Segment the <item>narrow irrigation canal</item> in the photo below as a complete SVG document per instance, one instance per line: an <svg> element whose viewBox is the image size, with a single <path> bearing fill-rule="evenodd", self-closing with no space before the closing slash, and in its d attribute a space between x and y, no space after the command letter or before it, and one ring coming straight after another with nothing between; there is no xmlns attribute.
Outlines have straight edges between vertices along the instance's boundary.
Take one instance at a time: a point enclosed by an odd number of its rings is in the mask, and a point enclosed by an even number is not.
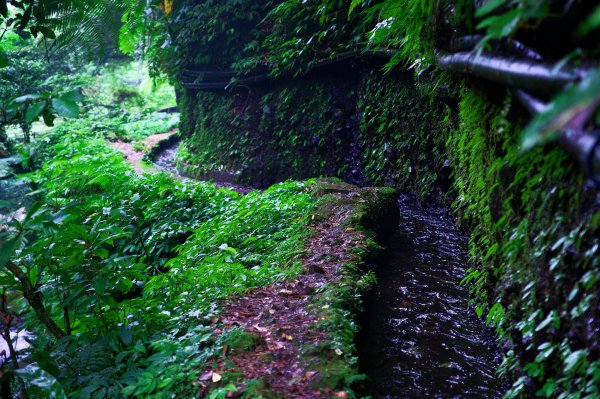
<svg viewBox="0 0 600 399"><path fill-rule="evenodd" d="M400 201L400 228L393 237L377 272L379 284L368 301L359 347L361 368L369 378L367 394L375 398L437 398L488 399L500 398L500 383L494 374L497 364L494 351L487 346L482 323L468 307L468 291L458 284L467 267L466 239L441 212L426 210L409 201Z"/></svg>
<svg viewBox="0 0 600 399"><path fill-rule="evenodd" d="M179 141L175 141L158 152L153 162L155 168L158 170L175 174L175 175L179 175L176 167L175 156L178 150L180 143Z"/></svg>

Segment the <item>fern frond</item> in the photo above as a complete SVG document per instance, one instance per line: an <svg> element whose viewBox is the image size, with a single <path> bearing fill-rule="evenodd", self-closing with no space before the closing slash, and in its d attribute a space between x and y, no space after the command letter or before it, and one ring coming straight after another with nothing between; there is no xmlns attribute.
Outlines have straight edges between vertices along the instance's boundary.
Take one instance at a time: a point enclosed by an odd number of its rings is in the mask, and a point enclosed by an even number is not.
<svg viewBox="0 0 600 399"><path fill-rule="evenodd" d="M45 11L47 17L40 23L56 32L56 38L52 44L52 48L65 48L70 51L86 53L101 57L109 50L116 46L118 35L121 25L121 18L126 9L133 3L141 3L137 1L129 0L125 2L116 0L72 0L62 1L53 0L45 2Z"/></svg>

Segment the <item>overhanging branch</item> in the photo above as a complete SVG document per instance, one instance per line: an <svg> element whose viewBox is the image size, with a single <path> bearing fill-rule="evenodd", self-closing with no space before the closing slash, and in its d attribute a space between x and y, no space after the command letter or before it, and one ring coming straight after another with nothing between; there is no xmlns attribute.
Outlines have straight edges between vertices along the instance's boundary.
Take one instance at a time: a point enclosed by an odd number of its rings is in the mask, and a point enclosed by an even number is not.
<svg viewBox="0 0 600 399"><path fill-rule="evenodd" d="M560 68L539 62L517 59L501 56L483 54L478 54L471 52L458 52L460 53L446 54L440 53L435 57L441 70L466 74L536 93L551 94L561 90L568 84L579 81L586 74L586 70L565 66Z"/></svg>
<svg viewBox="0 0 600 399"><path fill-rule="evenodd" d="M558 143L574 158L582 164L586 169L590 178L596 183L600 182L595 172L600 164L600 150L598 146L598 137L592 133L579 129L567 129L559 133ZM515 94L524 107L534 116L538 115L546 109L547 105L538 99L521 90L514 90Z"/></svg>
<svg viewBox="0 0 600 399"><path fill-rule="evenodd" d="M15 277L19 282L23 291L23 295L30 305L38 318L53 336L59 339L66 336L66 334L56 323L52 318L45 307L42 294L36 290L26 274L21 269L18 265L11 261L8 261L5 266Z"/></svg>

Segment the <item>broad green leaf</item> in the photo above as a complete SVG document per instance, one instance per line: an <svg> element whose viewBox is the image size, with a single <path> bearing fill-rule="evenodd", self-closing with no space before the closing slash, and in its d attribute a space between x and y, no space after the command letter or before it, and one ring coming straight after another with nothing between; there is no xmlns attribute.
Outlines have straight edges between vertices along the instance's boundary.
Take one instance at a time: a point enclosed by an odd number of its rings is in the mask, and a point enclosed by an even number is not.
<svg viewBox="0 0 600 399"><path fill-rule="evenodd" d="M548 342L541 344L538 348L539 353L536 357L535 361L539 363L540 363L546 360L554 351L556 347L551 344L551 343Z"/></svg>
<svg viewBox="0 0 600 399"><path fill-rule="evenodd" d="M13 100L12 101L16 103L25 103L26 101L33 100L37 100L43 97L39 96L41 95L33 94L28 94L17 97Z"/></svg>
<svg viewBox="0 0 600 399"><path fill-rule="evenodd" d="M521 138L521 150L527 150L535 146L552 140L558 137L560 130L576 127L586 120L600 103L600 70L598 70L584 79L578 84L571 87L554 98L547 108L535 118L526 128L523 132Z"/></svg>
<svg viewBox="0 0 600 399"><path fill-rule="evenodd" d="M587 356L587 351L585 350L579 350L572 352L564 361L564 371L567 372L575 371L578 366L583 359Z"/></svg>
<svg viewBox="0 0 600 399"><path fill-rule="evenodd" d="M2 53L0 53L0 68L4 68L4 67L8 66L9 62L9 60L6 54Z"/></svg>
<svg viewBox="0 0 600 399"><path fill-rule="evenodd" d="M52 98L52 107L56 113L58 115L62 117L69 118L76 118L79 114L79 107L76 102L67 99L59 98Z"/></svg>
<svg viewBox="0 0 600 399"><path fill-rule="evenodd" d="M550 398L556 389L557 388L557 384L555 380L553 379L549 379L545 384L536 395L536 396L543 395L543 397Z"/></svg>
<svg viewBox="0 0 600 399"><path fill-rule="evenodd" d="M43 112L42 115L44 122L47 126L54 126L54 121L55 117L53 113L46 107Z"/></svg>
<svg viewBox="0 0 600 399"><path fill-rule="evenodd" d="M93 282L93 286L95 291L98 296L103 296L105 292L106 286L106 280L102 278L98 278Z"/></svg>
<svg viewBox="0 0 600 399"><path fill-rule="evenodd" d="M60 375L60 370L59 366L57 362L48 351L42 349L38 350L35 350L33 354L33 358L37 361L38 365L44 370L48 372L55 377Z"/></svg>
<svg viewBox="0 0 600 399"><path fill-rule="evenodd" d="M553 311L551 312L550 312L544 320L538 324L535 330L537 332L541 331L542 330L548 326L553 320L555 316L555 312Z"/></svg>
<svg viewBox="0 0 600 399"><path fill-rule="evenodd" d="M127 346L131 345L133 338L133 334L131 329L126 327L123 327L118 330L118 335L123 344Z"/></svg>
<svg viewBox="0 0 600 399"><path fill-rule="evenodd" d="M4 243L0 251L0 271L4 267L13 255L21 241L21 236L17 236L9 241Z"/></svg>
<svg viewBox="0 0 600 399"><path fill-rule="evenodd" d="M598 6L578 28L578 34L582 36L600 27L600 6Z"/></svg>
<svg viewBox="0 0 600 399"><path fill-rule="evenodd" d="M59 97L60 99L75 102L79 102L84 100L84 97L79 90L73 90L63 94Z"/></svg>
<svg viewBox="0 0 600 399"><path fill-rule="evenodd" d="M30 106L26 113L25 121L29 124L36 120L40 115L43 111L46 105L46 101L42 101L34 104Z"/></svg>
<svg viewBox="0 0 600 399"><path fill-rule="evenodd" d="M489 312L486 321L487 326L491 323L495 323L495 324L499 323L503 319L505 312L504 308L500 302L496 302L491 308Z"/></svg>
<svg viewBox="0 0 600 399"><path fill-rule="evenodd" d="M67 397L61 385L56 378L35 364L30 364L23 368L15 370L15 374L19 376L24 381L27 386L32 386L38 389L38 394L43 394L45 398L54 399L66 399Z"/></svg>
<svg viewBox="0 0 600 399"><path fill-rule="evenodd" d="M99 247L94 250L95 254L101 258L104 259L108 258L109 254L109 252L107 249L100 247Z"/></svg>
<svg viewBox="0 0 600 399"><path fill-rule="evenodd" d="M501 15L488 17L481 22L477 27L479 29L487 28L486 31L489 37L498 39L510 36L516 29L521 21L524 10L520 8L517 8L509 11Z"/></svg>
<svg viewBox="0 0 600 399"><path fill-rule="evenodd" d="M476 17L482 17L492 12L500 6L504 4L505 4L505 0L490 0L487 2L481 7L476 11Z"/></svg>

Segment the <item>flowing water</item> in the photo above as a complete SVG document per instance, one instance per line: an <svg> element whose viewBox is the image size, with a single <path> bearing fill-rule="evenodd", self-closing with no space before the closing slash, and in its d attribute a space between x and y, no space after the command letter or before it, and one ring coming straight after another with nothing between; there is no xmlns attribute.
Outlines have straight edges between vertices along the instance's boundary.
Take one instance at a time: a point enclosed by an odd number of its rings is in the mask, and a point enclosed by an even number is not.
<svg viewBox="0 0 600 399"><path fill-rule="evenodd" d="M466 239L441 212L422 209L418 204L401 201L399 229L392 239L377 272L379 284L369 299L359 346L361 369L369 376L367 394L375 398L442 398L489 399L500 398L500 383L494 372L498 364L495 353L486 343L484 326L468 306L468 290L458 284L467 269Z"/></svg>
<svg viewBox="0 0 600 399"><path fill-rule="evenodd" d="M156 169L161 171L170 173L180 177L189 178L202 181L210 181L215 183L220 187L227 187L244 194L253 190L252 188L234 183L236 177L237 177L236 173L227 170L219 171L207 171L193 176L189 176L181 172L177 167L175 160L176 153L180 145L179 140L167 146L158 152L154 159L153 164Z"/></svg>
<svg viewBox="0 0 600 399"><path fill-rule="evenodd" d="M179 140L171 145L165 148L158 153L153 162L155 168L158 170L171 173L178 175L178 173L175 160L175 156L180 144Z"/></svg>

